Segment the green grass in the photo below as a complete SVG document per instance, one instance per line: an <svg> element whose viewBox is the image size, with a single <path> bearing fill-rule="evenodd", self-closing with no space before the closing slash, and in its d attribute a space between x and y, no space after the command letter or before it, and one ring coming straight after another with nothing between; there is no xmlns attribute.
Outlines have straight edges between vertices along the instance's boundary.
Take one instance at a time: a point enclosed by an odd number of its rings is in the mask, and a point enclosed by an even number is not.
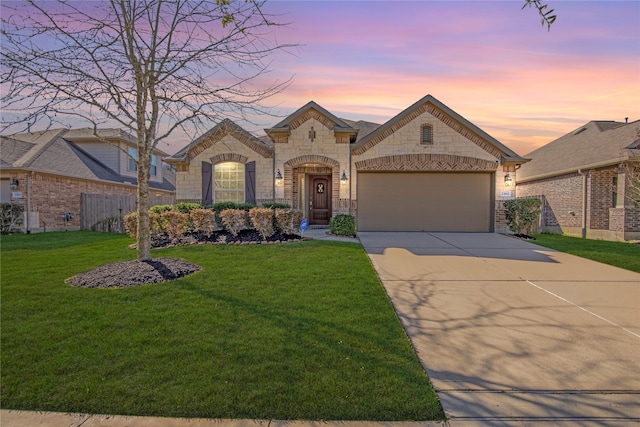
<svg viewBox="0 0 640 427"><path fill-rule="evenodd" d="M204 267L202 271L177 281L126 289L79 289L64 284L65 278L107 263L135 258L135 253L127 247L133 240L119 235L84 232L23 235L1 237L2 408L14 409L186 417L343 420L429 420L445 418L436 396L360 244L314 241L282 245L194 246L156 250L151 255L183 258Z"/></svg>
<svg viewBox="0 0 640 427"><path fill-rule="evenodd" d="M543 246L589 259L640 273L640 246L628 243L600 240L584 239L573 237L554 234L536 234L534 243Z"/></svg>

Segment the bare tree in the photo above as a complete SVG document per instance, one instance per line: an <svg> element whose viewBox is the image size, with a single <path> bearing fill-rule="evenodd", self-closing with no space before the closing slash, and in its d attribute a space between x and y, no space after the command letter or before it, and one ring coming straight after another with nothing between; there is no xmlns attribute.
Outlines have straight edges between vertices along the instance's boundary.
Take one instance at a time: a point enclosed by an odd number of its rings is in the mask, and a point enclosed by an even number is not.
<svg viewBox="0 0 640 427"><path fill-rule="evenodd" d="M522 9L527 7L531 7L535 8L538 12L540 16L541 20L541 24L547 26L548 30L550 30L551 26L555 21L557 17L554 13L554 9L549 9L549 6L540 0L525 0Z"/></svg>
<svg viewBox="0 0 640 427"><path fill-rule="evenodd" d="M627 163L625 167L625 174L627 181L627 185L625 193L626 198L632 202L633 202L636 207L640 207L640 161L636 161L635 163L631 162Z"/></svg>
<svg viewBox="0 0 640 427"><path fill-rule="evenodd" d="M125 129L137 138L138 224L138 260L150 260L148 201L151 154L154 148L178 129L193 135L220 117L243 117L263 110L262 102L288 85L289 81L267 83L265 79L274 53L286 47L276 41L274 31L278 27L264 11L264 0L139 0L105 0L97 2L32 1L2 4L2 48L0 56L3 113L15 112L15 119L3 122L3 131L20 124L25 130L37 123L51 125L74 118L81 120L93 128L97 138L100 126L114 125Z"/></svg>

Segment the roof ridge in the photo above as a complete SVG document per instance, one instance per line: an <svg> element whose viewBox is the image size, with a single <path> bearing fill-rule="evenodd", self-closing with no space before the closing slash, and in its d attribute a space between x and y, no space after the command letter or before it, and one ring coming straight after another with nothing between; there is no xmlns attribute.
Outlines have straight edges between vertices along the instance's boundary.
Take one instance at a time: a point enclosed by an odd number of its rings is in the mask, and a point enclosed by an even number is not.
<svg viewBox="0 0 640 427"><path fill-rule="evenodd" d="M49 140L40 143L36 142L30 142L35 145L20 158L14 162L14 167L27 167L40 157L41 154L60 137L66 133L67 129L61 128L55 132Z"/></svg>

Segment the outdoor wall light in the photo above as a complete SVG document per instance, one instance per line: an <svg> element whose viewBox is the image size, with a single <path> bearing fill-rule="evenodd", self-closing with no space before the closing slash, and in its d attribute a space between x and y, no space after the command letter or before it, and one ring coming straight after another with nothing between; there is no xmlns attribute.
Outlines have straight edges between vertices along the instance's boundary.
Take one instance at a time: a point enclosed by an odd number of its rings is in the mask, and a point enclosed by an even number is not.
<svg viewBox="0 0 640 427"><path fill-rule="evenodd" d="M281 185L282 183L283 178L281 173L279 169L278 169L276 174L275 176L275 180L277 185Z"/></svg>
<svg viewBox="0 0 640 427"><path fill-rule="evenodd" d="M342 184L345 185L346 185L347 181L347 177L345 172L344 170L341 176L341 180L340 178Z"/></svg>
<svg viewBox="0 0 640 427"><path fill-rule="evenodd" d="M508 187L512 185L512 178L511 178L509 173L506 173L504 177L504 185Z"/></svg>
<svg viewBox="0 0 640 427"><path fill-rule="evenodd" d="M17 179L11 179L10 182L10 187L12 190L16 190L18 188L19 184L19 180Z"/></svg>

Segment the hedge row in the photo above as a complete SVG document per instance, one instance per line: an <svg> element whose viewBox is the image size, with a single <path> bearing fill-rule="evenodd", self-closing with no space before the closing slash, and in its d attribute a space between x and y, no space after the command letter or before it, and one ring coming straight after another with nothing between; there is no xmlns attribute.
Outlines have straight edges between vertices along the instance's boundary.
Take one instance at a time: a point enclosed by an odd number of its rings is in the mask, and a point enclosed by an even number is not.
<svg viewBox="0 0 640 427"><path fill-rule="evenodd" d="M200 233L210 237L215 231L226 231L236 237L242 230L257 230L265 240L279 232L286 234L298 234L301 221L303 217L302 212L278 208L262 208L252 207L244 209L248 206L233 204L218 204L219 210L210 209L194 203L182 203L174 206L170 205L160 205L154 206L149 210L150 220L150 232L152 237L166 235L172 239L178 239L188 233ZM124 219L126 232L132 237L137 237L137 231L138 217L137 212L129 212ZM236 207L227 208L231 205Z"/></svg>

